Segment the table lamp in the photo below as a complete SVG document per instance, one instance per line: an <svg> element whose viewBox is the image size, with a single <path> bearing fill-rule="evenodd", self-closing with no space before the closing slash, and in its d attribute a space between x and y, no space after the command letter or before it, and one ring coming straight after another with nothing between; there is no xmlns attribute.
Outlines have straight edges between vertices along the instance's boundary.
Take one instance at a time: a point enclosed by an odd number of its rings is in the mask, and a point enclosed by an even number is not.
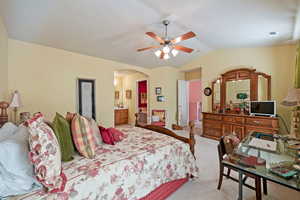
<svg viewBox="0 0 300 200"><path fill-rule="evenodd" d="M22 106L20 95L18 91L15 91L12 96L12 98L11 102L9 106L11 108L13 108L14 114L14 123L17 123L17 116L18 108Z"/></svg>
<svg viewBox="0 0 300 200"><path fill-rule="evenodd" d="M291 107L295 107L294 111L293 109L292 112L292 123L291 127L290 136L294 138L300 137L299 133L300 123L300 88L293 88L288 91L288 95L283 100L280 104L286 106Z"/></svg>

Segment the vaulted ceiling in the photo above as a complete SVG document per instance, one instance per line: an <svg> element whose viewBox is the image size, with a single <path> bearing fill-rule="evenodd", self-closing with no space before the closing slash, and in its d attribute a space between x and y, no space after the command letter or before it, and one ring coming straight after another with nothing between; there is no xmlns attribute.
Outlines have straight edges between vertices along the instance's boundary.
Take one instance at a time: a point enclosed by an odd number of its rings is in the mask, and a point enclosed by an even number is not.
<svg viewBox="0 0 300 200"><path fill-rule="evenodd" d="M223 48L268 46L289 43L300 38L300 27L299 0L189 0L185 1L177 0L83 0L0 0L0 14L3 18L9 37L15 39L67 50L144 67L173 66L181 66L196 57L209 51ZM198 37L180 43L196 50L192 54L180 53L177 57L166 60L161 60L155 57L153 51L136 52L136 49L157 44L153 39L146 36L145 32L150 31L162 35L164 26L160 23L164 19L168 19L172 22L169 27L169 35L174 37L193 30ZM268 35L271 31L279 32L275 38Z"/></svg>

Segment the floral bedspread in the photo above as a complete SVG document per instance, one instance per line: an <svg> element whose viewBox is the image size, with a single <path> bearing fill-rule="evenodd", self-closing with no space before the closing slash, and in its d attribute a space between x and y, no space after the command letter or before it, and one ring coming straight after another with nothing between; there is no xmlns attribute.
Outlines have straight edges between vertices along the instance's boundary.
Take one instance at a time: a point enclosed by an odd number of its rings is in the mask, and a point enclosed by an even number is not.
<svg viewBox="0 0 300 200"><path fill-rule="evenodd" d="M174 180L186 177L187 173L197 176L198 169L195 165L195 161L191 153L187 144L168 136L141 128L135 127L131 128L120 128L119 130L123 131L127 137L122 141L113 146L111 145L104 145L98 148L96 158L92 159L88 159L77 155L74 160L63 164L63 170L67 177L67 183L64 192L51 194L41 191L25 195L16 199L30 199L65 200L70 199L79 200L137 200L145 196L163 183Z"/></svg>

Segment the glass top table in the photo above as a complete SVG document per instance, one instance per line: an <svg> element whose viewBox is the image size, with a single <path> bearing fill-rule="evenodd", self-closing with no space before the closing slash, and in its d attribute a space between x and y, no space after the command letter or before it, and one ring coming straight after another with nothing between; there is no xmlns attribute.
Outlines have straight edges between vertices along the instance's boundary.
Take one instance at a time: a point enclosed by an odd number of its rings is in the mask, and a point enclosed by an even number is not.
<svg viewBox="0 0 300 200"><path fill-rule="evenodd" d="M239 144L227 158L222 161L223 165L227 166L226 165L236 169L239 173L239 198L237 199L242 199L242 176L246 173L255 175L265 179L279 184L290 188L295 190L300 191L300 171L292 170L294 175L289 178L284 178L278 175L273 172L271 172L271 168L281 165L291 166L292 169L293 164L295 164L298 154L297 150L289 148L291 141L288 141L287 138L276 136L272 139L277 143L275 151L271 151L256 147L252 146L250 142L253 138L257 138L257 133L252 133L242 141ZM257 157L257 162L261 161L261 164L255 165L245 165L244 162L240 162L243 158L250 157L250 156ZM292 141L293 143L298 142L296 141ZM300 198L300 192L299 194L299 200Z"/></svg>

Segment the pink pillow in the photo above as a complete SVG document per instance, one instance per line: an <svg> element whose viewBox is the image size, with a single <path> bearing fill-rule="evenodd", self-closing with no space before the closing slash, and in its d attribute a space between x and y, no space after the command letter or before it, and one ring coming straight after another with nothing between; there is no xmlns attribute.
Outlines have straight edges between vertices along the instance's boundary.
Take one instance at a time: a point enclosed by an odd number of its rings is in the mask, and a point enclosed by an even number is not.
<svg viewBox="0 0 300 200"><path fill-rule="evenodd" d="M123 140L125 136L123 132L122 132L117 129L113 128L109 128L107 129L110 134L110 136L111 134L114 140L114 142L119 142Z"/></svg>
<svg viewBox="0 0 300 200"><path fill-rule="evenodd" d="M99 126L100 132L103 142L107 144L114 145L115 143L114 144L114 139L112 135L109 131L107 131L109 130L101 126Z"/></svg>

